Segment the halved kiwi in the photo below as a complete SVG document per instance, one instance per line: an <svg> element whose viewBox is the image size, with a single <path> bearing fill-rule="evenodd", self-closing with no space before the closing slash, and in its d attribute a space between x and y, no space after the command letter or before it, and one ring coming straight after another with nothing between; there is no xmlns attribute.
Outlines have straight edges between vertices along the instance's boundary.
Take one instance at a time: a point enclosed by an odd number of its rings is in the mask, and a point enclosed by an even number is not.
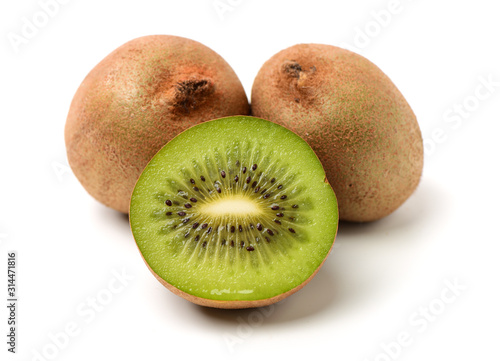
<svg viewBox="0 0 500 361"><path fill-rule="evenodd" d="M130 222L134 237L144 260L157 279L170 290L194 303L217 308L243 308L263 306L276 302L299 290L317 273L333 246L338 224L338 213L336 197L326 178L322 165L309 145L297 135L281 126L263 119L243 116L236 116L209 121L193 127L180 134L161 149L149 163L141 175L133 192L130 208Z"/></svg>

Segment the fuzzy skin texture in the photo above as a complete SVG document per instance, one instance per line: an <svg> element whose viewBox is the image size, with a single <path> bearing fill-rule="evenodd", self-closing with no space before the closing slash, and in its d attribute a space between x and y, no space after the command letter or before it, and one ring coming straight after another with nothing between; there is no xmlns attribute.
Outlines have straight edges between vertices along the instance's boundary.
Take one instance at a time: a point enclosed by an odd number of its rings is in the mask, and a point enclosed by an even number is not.
<svg viewBox="0 0 500 361"><path fill-rule="evenodd" d="M307 141L316 153L323 164L328 179L337 196L341 220L360 222L373 221L384 217L396 210L413 192L419 183L423 166L423 143L420 129L415 116L408 103L393 83L378 67L362 56L334 46L318 44L299 44L286 49L275 55L262 66L253 84L251 101L252 115L273 121L290 129Z"/></svg>
<svg viewBox="0 0 500 361"><path fill-rule="evenodd" d="M155 35L135 39L116 49L91 70L78 89L71 104L65 127L65 137L68 160L73 172L87 191L100 202L123 213L128 213L131 194L138 177L149 161L164 144L186 129L204 121L234 115L249 115L249 104L243 87L234 71L224 59L212 50L196 41L175 36Z"/></svg>

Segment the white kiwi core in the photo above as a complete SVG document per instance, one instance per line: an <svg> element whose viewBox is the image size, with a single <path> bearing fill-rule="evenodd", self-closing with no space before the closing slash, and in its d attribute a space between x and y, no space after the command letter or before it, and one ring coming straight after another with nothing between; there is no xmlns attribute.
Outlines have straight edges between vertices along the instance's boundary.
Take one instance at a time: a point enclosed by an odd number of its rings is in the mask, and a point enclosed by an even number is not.
<svg viewBox="0 0 500 361"><path fill-rule="evenodd" d="M200 208L200 212L213 217L228 216L256 216L264 212L257 202L243 195L231 195L233 196L228 196L205 203Z"/></svg>

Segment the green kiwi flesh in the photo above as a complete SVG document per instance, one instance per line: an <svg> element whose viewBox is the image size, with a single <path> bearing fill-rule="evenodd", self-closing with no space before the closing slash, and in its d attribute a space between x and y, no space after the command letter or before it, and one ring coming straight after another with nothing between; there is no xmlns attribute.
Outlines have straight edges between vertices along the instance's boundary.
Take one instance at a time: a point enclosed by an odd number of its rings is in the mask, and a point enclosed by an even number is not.
<svg viewBox="0 0 500 361"><path fill-rule="evenodd" d="M195 126L185 131L166 144L152 159L142 173L133 191L130 207L130 223L135 240L144 260L157 279L171 291L197 304L221 308L247 308L267 305L280 300L301 288L317 273L333 246L338 226L338 213L336 197L326 178L322 165L309 145L296 134L281 126L263 119L245 116L235 116L210 121Z"/></svg>

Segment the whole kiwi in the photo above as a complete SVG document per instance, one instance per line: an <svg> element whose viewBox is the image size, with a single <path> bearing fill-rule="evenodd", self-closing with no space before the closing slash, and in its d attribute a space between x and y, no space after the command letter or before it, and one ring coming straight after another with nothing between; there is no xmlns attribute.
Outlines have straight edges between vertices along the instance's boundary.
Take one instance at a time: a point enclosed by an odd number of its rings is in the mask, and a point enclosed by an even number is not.
<svg viewBox="0 0 500 361"><path fill-rule="evenodd" d="M131 194L138 177L151 158L164 144L189 127L207 120L233 115L247 115L249 111L248 99L236 74L226 61L214 51L198 42L181 37L162 35L152 35L138 38L126 43L115 50L94 67L82 82L72 101L66 123L65 133L68 161L74 173L86 190L100 202L121 212L128 213Z"/></svg>
<svg viewBox="0 0 500 361"><path fill-rule="evenodd" d="M322 162L328 179L338 197L340 220L360 222L371 221L385 217L399 207L412 193L419 183L423 166L423 145L421 133L415 115L406 100L390 79L375 65L364 57L350 51L330 45L316 44L299 44L283 50L272 57L262 66L253 84L251 100L252 114L278 123L294 131L308 142Z"/></svg>

